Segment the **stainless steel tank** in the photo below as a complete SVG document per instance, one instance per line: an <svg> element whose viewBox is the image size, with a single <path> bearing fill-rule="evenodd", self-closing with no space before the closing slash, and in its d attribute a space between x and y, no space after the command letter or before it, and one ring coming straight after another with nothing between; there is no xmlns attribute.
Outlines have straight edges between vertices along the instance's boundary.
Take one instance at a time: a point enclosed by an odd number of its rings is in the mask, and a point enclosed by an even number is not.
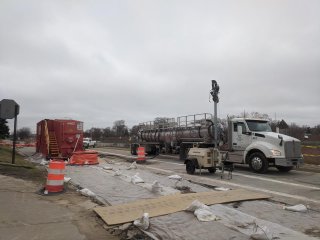
<svg viewBox="0 0 320 240"><path fill-rule="evenodd" d="M212 143L214 139L214 131L212 118L211 114L201 114L178 117L176 122L169 125L165 125L163 124L160 126L151 122L147 124L140 124L140 129L138 135L141 141L146 142L172 143L179 142L199 142Z"/></svg>

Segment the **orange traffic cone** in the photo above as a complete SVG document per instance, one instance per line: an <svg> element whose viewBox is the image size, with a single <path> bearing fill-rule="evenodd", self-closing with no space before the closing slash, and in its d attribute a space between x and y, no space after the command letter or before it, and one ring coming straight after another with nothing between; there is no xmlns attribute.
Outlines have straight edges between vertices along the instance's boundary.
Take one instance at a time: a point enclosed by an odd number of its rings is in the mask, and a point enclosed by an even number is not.
<svg viewBox="0 0 320 240"><path fill-rule="evenodd" d="M136 161L137 159L137 163L142 163L146 161L145 154L145 148L143 147L138 147L137 154L138 155Z"/></svg>

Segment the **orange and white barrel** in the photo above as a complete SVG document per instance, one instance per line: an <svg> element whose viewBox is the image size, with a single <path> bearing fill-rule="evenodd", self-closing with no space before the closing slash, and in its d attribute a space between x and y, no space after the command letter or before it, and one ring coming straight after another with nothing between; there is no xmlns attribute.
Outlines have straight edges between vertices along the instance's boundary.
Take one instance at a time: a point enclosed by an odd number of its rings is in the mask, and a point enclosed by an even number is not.
<svg viewBox="0 0 320 240"><path fill-rule="evenodd" d="M48 193L52 192L53 193L62 192L64 189L64 182L65 166L65 162L63 161L50 160L48 172L47 181L45 188L45 189Z"/></svg>
<svg viewBox="0 0 320 240"><path fill-rule="evenodd" d="M137 162L144 162L146 160L145 155L145 148L143 147L138 147L137 152Z"/></svg>

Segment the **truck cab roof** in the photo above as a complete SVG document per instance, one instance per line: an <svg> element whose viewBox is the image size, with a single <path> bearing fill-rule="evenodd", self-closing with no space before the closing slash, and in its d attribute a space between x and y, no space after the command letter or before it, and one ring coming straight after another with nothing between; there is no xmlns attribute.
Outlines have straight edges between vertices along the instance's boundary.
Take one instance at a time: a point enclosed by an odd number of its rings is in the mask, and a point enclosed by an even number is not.
<svg viewBox="0 0 320 240"><path fill-rule="evenodd" d="M230 120L233 122L246 120L245 121L247 120L252 121L257 121L268 122L270 121L266 119L252 118L234 118Z"/></svg>

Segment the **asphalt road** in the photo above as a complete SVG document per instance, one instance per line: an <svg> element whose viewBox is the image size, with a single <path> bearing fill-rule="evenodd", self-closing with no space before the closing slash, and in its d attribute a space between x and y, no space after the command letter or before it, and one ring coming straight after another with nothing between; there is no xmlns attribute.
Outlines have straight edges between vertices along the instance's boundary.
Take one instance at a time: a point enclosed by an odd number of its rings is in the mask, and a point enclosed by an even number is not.
<svg viewBox="0 0 320 240"><path fill-rule="evenodd" d="M202 184L232 188L243 188L266 193L272 195L272 200L285 203L286 204L303 204L308 205L313 209L320 210L320 173L314 172L293 170L287 173L282 173L274 168L270 168L266 174L258 174L251 172L248 166L242 165L237 165L232 175L232 179L227 179L227 175L226 172L221 180L221 174L218 170L215 174L211 174L206 170L202 170L201 175L198 169L195 175L190 175L186 174L185 166L176 156L162 156L160 155L153 159L148 159L145 165L145 167L151 170L169 174L178 174L191 181ZM125 156L131 156L128 150L115 149L109 148L101 148L96 150L100 152L104 152L117 154Z"/></svg>
<svg viewBox="0 0 320 240"><path fill-rule="evenodd" d="M265 174L257 174L252 172L247 165L236 165L231 179L227 179L227 175L226 172L221 180L221 174L218 170L215 174L210 174L207 170L203 170L200 175L199 169L194 175L186 175L185 165L179 160L177 156L164 156L160 155L152 159L148 159L144 166L152 171L158 172L164 174L178 174L184 177L183 178L199 184L204 184L214 186L220 186L230 188L244 188L269 194L273 197L272 200L285 203L286 204L303 204L308 205L313 209L320 211L320 173L318 170L319 166L310 166L297 170L293 170L287 173L282 173L274 168L269 168L269 171ZM110 153L129 158L132 157L129 151L125 149L103 148L94 149L101 153ZM27 156L34 153L34 148L24 148L22 152ZM111 157L115 160L119 157Z"/></svg>

